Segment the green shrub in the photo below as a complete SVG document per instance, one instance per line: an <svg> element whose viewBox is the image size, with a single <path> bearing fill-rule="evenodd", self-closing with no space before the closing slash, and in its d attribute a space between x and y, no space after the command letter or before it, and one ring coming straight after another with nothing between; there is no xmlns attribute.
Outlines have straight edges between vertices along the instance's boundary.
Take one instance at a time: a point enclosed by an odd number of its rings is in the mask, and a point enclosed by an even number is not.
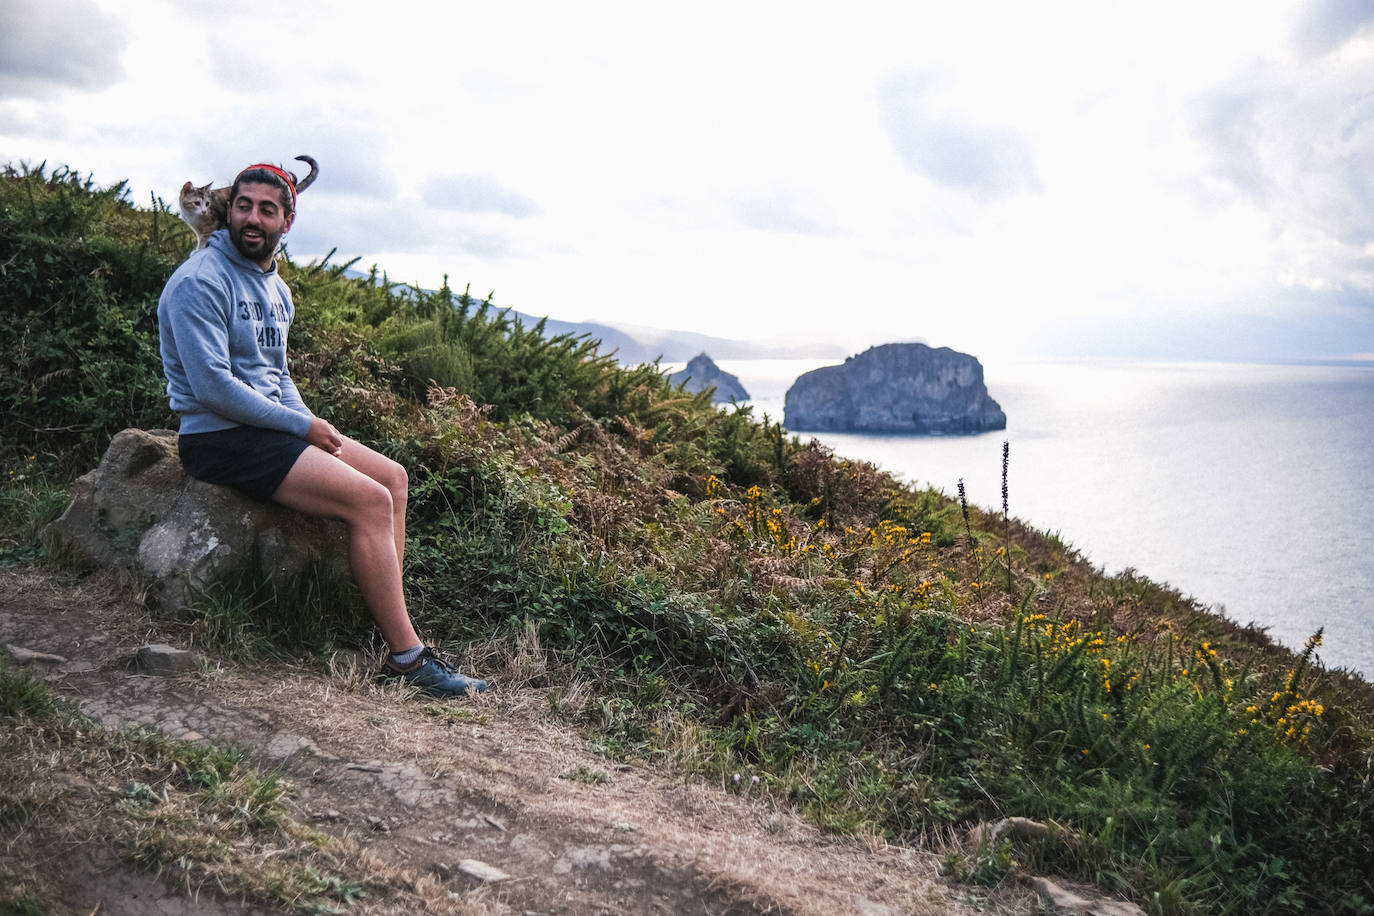
<svg viewBox="0 0 1374 916"><path fill-rule="evenodd" d="M171 217L163 208L139 212L124 199L123 184L100 190L74 172L6 168L0 182L0 297L0 337L5 343L5 359L0 362L0 401L7 417L5 443L0 446L7 461L35 453L68 472L92 463L114 433L129 425L168 426L170 421L157 346L156 301L162 285L184 248L185 234L167 231Z"/></svg>
<svg viewBox="0 0 1374 916"><path fill-rule="evenodd" d="M872 830L903 843L1015 814L1055 825L1042 839L1001 841L950 865L964 880L994 882L1018 864L1096 882L1161 913L1374 912L1369 853L1374 847L1374 701L1366 683L1338 677L1232 626L1157 582L1096 571L1059 540L933 492L906 487L879 469L786 436L779 425L671 387L655 364L620 368L589 339L529 329L487 300L346 275L347 266L301 265L281 264L297 302L292 371L314 410L405 464L412 476L406 567L411 609L427 639L445 644L537 634L559 676L594 682L603 699L582 717L608 755L666 754L657 726L672 719L708 746L687 758L719 780L747 768L770 793L790 798L830 830ZM190 237L158 206L144 212L71 173L7 169L0 188L0 294L18 306L0 315L0 403L16 418L6 463L24 480L0 481L6 549L17 553L41 512L26 506L54 499L121 426L167 424L152 303ZM229 652L315 651L368 632L365 622L336 614L343 597L295 596L304 612L285 628L270 596L250 583L203 609L202 637Z"/></svg>

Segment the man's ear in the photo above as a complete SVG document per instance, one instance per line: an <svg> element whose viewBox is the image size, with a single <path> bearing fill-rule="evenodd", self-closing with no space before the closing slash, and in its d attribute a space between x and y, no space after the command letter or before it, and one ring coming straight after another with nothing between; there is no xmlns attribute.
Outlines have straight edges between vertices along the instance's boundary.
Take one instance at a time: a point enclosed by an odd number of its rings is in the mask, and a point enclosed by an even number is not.
<svg viewBox="0 0 1374 916"><path fill-rule="evenodd" d="M285 220L285 226L283 230L283 234L289 231L294 221L294 218L296 214L294 210L288 214Z"/></svg>

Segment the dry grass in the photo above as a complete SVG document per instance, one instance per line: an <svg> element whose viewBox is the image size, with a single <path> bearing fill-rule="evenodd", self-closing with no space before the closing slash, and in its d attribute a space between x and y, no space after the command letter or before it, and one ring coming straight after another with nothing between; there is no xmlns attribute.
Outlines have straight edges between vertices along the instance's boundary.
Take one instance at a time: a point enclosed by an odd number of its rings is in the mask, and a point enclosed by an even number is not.
<svg viewBox="0 0 1374 916"><path fill-rule="evenodd" d="M910 913L946 913L964 909L938 875L937 860L930 854L888 846L875 836L824 836L783 799L695 778L711 767L712 746L687 717L659 714L656 743L666 751L655 766L607 760L567 720L595 715L603 700L586 682L551 664L532 630L502 653L475 651L496 689L461 703L426 702L405 689L371 683L373 660L342 652L318 668L210 666L167 695L188 703L214 703L216 721L257 742L302 738L303 770L381 769L416 782L422 810L462 808L465 797L515 823L537 848L567 849L590 843L632 849L648 886L667 880L722 896L744 908L800 914L846 912L865 900ZM399 852L400 835L352 834L343 822L320 831L321 807L337 807L354 820L397 797L343 783L328 797L329 779L292 785L275 772L238 763L212 792L187 778L203 746L103 730L69 711L7 718L0 755L0 794L33 813L0 844L0 872L14 889L11 901L52 900L58 873L36 863L61 860L42 851L111 847L188 891L219 893L298 910L320 903L341 906L354 888L367 894L347 905L349 912L503 912L508 890L480 890L454 897L427 864L455 850L424 845ZM168 640L169 635L140 611L116 608L110 590L79 590L79 612L68 589L35 573L24 582L6 582L29 596L22 602L81 634L124 633L131 643ZM532 860L513 869L530 875L548 862ZM604 781L560 777L596 771ZM122 671L109 672L116 683L128 679Z"/></svg>
<svg viewBox="0 0 1374 916"><path fill-rule="evenodd" d="M60 885L71 878L43 865L60 859L53 851L110 845L128 861L160 874L193 894L213 890L303 912L347 904L358 913L403 911L469 914L493 912L492 900L454 897L437 879L383 859L347 837L328 837L296 819L289 809L290 783L245 761L240 752L225 746L192 745L139 729L108 730L83 717L36 682L0 670L0 709L6 726L0 737L0 809L0 869L9 888L0 903L22 912L20 903L57 899Z"/></svg>
<svg viewBox="0 0 1374 916"><path fill-rule="evenodd" d="M291 696L290 717L280 724L292 729L316 722L312 737L328 751L348 748L355 758L405 762L443 785L474 791L514 812L535 835L555 835L573 825L580 830L604 830L650 848L664 867L693 869L740 901L796 913L834 913L851 904L855 894L871 893L874 900L901 900L901 912L936 914L957 909L939 875L935 856L889 845L875 834L825 837L793 807L764 793L749 797L687 776L710 748L699 732L680 721L664 721L659 738L672 750L665 766L618 764L594 753L564 722L567 709L592 707L596 699L581 682L548 688L498 689L464 705L424 703L425 719L416 721L414 701L395 688L329 686L302 672L270 687L254 681L220 688L236 695L235 704L280 709L277 694Z"/></svg>

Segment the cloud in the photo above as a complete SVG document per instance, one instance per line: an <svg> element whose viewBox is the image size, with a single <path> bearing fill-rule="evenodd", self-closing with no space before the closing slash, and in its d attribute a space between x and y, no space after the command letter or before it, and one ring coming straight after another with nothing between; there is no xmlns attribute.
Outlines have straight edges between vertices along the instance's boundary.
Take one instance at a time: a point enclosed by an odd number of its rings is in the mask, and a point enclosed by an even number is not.
<svg viewBox="0 0 1374 916"><path fill-rule="evenodd" d="M732 202L732 209L739 222L748 228L766 231L783 232L817 236L831 235L835 233L835 221L833 217L821 212L800 194L780 189L741 195Z"/></svg>
<svg viewBox="0 0 1374 916"><path fill-rule="evenodd" d="M1336 50L1374 24L1374 0L1309 0L1303 8L1304 14L1295 27L1293 37L1296 46L1307 54L1317 56Z"/></svg>
<svg viewBox="0 0 1374 916"><path fill-rule="evenodd" d="M49 143L55 140L67 140L72 134L72 125L69 116L55 106L30 104L13 100L0 99L0 137L34 139Z"/></svg>
<svg viewBox="0 0 1374 916"><path fill-rule="evenodd" d="M41 3L6 2L0 5L0 97L19 96L46 96L61 88L92 90L102 89L125 76L121 55L127 45L127 34L121 22L97 8L90 0L55 0Z"/></svg>
<svg viewBox="0 0 1374 916"><path fill-rule="evenodd" d="M1131 317L1131 334L1122 335L1120 322L1104 316L1082 315L1068 328L1035 328L1028 330L1040 352L1053 356L1071 356L1089 352L1102 357L1217 360L1260 363L1328 359L1357 359L1360 353L1374 352L1374 297L1347 291L1290 290L1276 293L1267 310L1236 302L1225 310L1165 315L1138 313Z"/></svg>
<svg viewBox="0 0 1374 916"><path fill-rule="evenodd" d="M1264 199L1270 194L1273 182L1260 152L1268 140L1267 123L1272 115L1265 110L1266 101L1273 97L1268 89L1257 86L1246 80L1234 85L1221 88L1197 100L1193 106L1194 130L1213 151L1212 176L1252 199Z"/></svg>
<svg viewBox="0 0 1374 916"><path fill-rule="evenodd" d="M878 101L883 123L892 146L908 170L925 176L938 183L983 198L1008 196L1024 191L1039 191L1041 184L1029 144L1014 132L980 125L936 111L929 81L920 77L900 76L887 81L878 87Z"/></svg>
<svg viewBox="0 0 1374 916"><path fill-rule="evenodd" d="M372 129L367 118L336 109L335 116L327 119L310 109L277 109L265 114L219 110L213 113L216 120L224 120L236 125L232 131L208 130L197 133L188 147L187 155L191 158L186 167L196 175L214 176L216 182L226 182L252 160L279 163L303 177L309 167L293 158L302 153L315 157L321 169L317 181L306 193L312 197L342 195L386 202L395 201L401 184L389 165L386 135Z"/></svg>
<svg viewBox="0 0 1374 916"><path fill-rule="evenodd" d="M382 268L395 267L402 259L392 257L401 253L408 259L425 254L440 257L455 266L463 260L504 258L512 252L510 238L498 231L453 224L452 218L446 221L426 214L412 201L381 202L333 197L318 199L314 205L308 205L303 194L299 216L286 240L290 250L308 257L320 256L334 248L339 251L338 261L360 256L366 264L376 263ZM404 282L408 278L395 276Z"/></svg>
<svg viewBox="0 0 1374 916"><path fill-rule="evenodd" d="M1325 77L1320 66L1299 71L1287 85L1253 70L1197 99L1193 106L1193 132L1211 154L1204 164L1210 181L1275 218L1279 233L1306 231L1358 254L1374 241L1374 173L1368 166L1374 159L1374 94L1365 88L1374 74L1372 64L1337 78Z"/></svg>
<svg viewBox="0 0 1374 916"><path fill-rule="evenodd" d="M503 186L499 180L489 175L458 174L432 176L421 185L420 194L426 206L468 213L497 213L519 218L530 217L541 212L535 202L518 192Z"/></svg>

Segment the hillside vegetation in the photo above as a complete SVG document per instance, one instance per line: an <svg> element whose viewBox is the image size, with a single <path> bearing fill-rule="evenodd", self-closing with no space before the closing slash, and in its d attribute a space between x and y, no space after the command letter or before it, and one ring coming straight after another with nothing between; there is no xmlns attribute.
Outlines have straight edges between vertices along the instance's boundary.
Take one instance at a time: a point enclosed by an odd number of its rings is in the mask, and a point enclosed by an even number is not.
<svg viewBox="0 0 1374 916"><path fill-rule="evenodd" d="M536 634L554 662L545 676L555 685L593 684L597 700L566 707L608 757L650 760L790 801L823 826L919 845L1009 815L1049 824L1039 837L1005 836L947 858L948 873L966 883L993 883L1019 868L1083 879L1157 913L1374 912L1374 697L1364 681L1316 663L1319 634L1297 655L1131 572L1106 577L1063 542L1018 523L1004 491L999 510L900 484L882 470L788 435L775 423L671 387L654 364L623 369L588 341L517 324L487 299L345 276L345 265L281 262L296 299L292 373L315 412L406 465L413 481L406 561L412 610L426 639L444 648ZM70 481L93 466L115 431L176 425L165 404L154 309L163 281L191 247L191 233L156 200L146 209L72 171L10 166L0 180L0 399L6 419L1 449L0 554L7 563L40 562L36 531L64 507ZM203 609L202 638L243 657L318 655L373 639L363 613L247 584ZM1264 562L1263 547L1238 542L1236 562ZM279 606L304 600L313 613L279 614Z"/></svg>

